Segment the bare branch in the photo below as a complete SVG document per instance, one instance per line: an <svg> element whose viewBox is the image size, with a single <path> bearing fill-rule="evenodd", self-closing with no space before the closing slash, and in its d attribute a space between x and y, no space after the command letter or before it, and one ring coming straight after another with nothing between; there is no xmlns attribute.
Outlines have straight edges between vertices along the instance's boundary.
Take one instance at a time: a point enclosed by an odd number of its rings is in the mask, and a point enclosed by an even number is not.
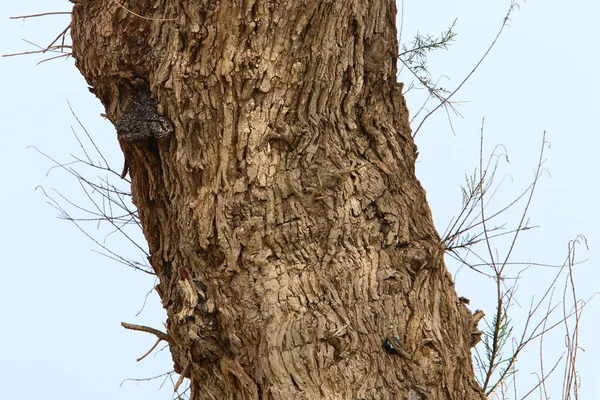
<svg viewBox="0 0 600 400"><path fill-rule="evenodd" d="M496 36L486 51L471 71L451 93L437 106L425 116L416 129L413 134L413 139L422 127L426 120L433 114L441 107L445 106L454 95L459 91L475 72L486 58L491 51L495 46L498 40L508 23L510 16L517 5L516 0L513 0L506 15L500 28Z"/></svg>
<svg viewBox="0 0 600 400"><path fill-rule="evenodd" d="M44 12L46 13L32 14L28 15L20 16L9 17L9 19L23 19L39 17L51 15L69 15L72 13L70 12Z"/></svg>
<svg viewBox="0 0 600 400"><path fill-rule="evenodd" d="M159 330L150 327L132 324L121 322L121 326L126 329L145 332L155 335L159 340L164 340L170 344L174 343L172 338L167 334Z"/></svg>

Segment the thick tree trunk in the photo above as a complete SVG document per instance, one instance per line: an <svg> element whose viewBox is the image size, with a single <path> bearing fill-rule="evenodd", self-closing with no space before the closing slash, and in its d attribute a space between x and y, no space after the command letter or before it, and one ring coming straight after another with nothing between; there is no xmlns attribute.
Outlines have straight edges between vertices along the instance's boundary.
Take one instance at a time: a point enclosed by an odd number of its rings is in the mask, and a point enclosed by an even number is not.
<svg viewBox="0 0 600 400"><path fill-rule="evenodd" d="M191 379L191 399L483 399L474 378L470 354L472 324L470 311L460 303L443 262L443 249L435 230L423 190L414 173L416 148L410 134L407 108L396 75L396 8L393 0L350 1L346 0L267 1L263 0L130 0L123 3L131 12L108 0L77 0L73 10L72 33L76 64L104 105L107 116L117 127L132 181L132 192L152 255L150 261L161 283L157 288L168 314L168 332L176 371Z"/></svg>

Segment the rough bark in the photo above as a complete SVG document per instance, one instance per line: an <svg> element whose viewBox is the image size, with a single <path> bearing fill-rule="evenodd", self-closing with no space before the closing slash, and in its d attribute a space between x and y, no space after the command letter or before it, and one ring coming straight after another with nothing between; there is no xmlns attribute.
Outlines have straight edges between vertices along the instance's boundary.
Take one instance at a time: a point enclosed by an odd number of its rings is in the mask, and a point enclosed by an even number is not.
<svg viewBox="0 0 600 400"><path fill-rule="evenodd" d="M160 282L157 289L168 315L167 326L175 370L191 379L191 399L483 399L474 378L470 354L471 313L458 299L443 260L443 250L422 188L414 173L416 147L412 139L401 84L396 82L396 7L393 0L350 1L346 0L267 1L263 0L129 0L122 4L138 16L107 0L77 0L72 13L73 52L77 66L106 108L106 116L117 126L126 126L134 109L155 110L166 134L140 133L117 136L129 167L133 196L151 253L150 261ZM139 93L151 90L152 106L139 105Z"/></svg>

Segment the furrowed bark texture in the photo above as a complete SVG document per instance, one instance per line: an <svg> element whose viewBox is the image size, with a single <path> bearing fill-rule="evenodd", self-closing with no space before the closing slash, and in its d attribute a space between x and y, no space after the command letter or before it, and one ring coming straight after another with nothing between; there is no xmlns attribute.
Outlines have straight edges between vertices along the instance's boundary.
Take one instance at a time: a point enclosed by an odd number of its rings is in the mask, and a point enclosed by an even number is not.
<svg viewBox="0 0 600 400"><path fill-rule="evenodd" d="M414 174L416 147L410 135L407 107L396 79L396 8L393 0L220 1L210 0L131 0L123 3L134 15L108 0L78 0L73 10L72 35L77 66L104 105L108 119L129 132L118 135L131 175L133 196L151 252L151 263L160 281L157 288L168 314L167 327L176 371L191 379L191 399L483 399L474 378L470 355L471 313L457 298L452 281L443 263L443 251L421 186ZM161 123L159 135L137 122L140 118ZM384 350L384 339L389 338L396 350ZM134 113L155 113L161 117L152 118Z"/></svg>

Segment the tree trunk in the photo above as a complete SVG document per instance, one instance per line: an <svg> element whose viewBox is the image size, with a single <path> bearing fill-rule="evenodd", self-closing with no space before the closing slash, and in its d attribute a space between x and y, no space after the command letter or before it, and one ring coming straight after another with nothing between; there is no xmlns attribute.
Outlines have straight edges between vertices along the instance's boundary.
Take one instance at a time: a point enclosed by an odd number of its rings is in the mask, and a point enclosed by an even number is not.
<svg viewBox="0 0 600 400"><path fill-rule="evenodd" d="M160 282L157 289L168 315L167 327L175 370L191 380L191 399L483 399L474 378L470 354L472 315L458 299L443 260L444 250L436 233L423 189L415 176L416 147L411 136L402 84L397 83L396 7L394 0L307 0L303 1L129 0L120 5L109 0L76 0L72 16L73 53L77 66L105 107L107 117L115 124L132 182L131 189L151 254L150 262Z"/></svg>

